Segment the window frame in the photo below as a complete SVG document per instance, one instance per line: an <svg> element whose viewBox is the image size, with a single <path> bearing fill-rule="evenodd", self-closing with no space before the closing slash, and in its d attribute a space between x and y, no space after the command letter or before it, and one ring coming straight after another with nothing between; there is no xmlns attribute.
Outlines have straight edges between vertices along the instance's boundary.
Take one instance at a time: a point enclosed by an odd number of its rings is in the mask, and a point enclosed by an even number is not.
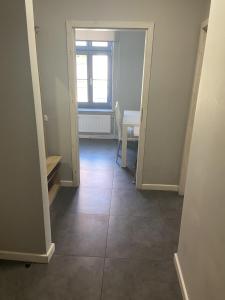
<svg viewBox="0 0 225 300"><path fill-rule="evenodd" d="M109 41L104 41L108 43L108 47L102 47L92 46L92 42L98 42L94 40L90 41L85 41L87 42L87 46L76 46L75 44L76 52L75 50L76 55L87 55L87 74L88 102L78 102L77 98L78 108L95 109L112 109L112 55L113 43ZM107 91L107 102L105 103L94 103L93 100L93 72L92 59L93 55L107 55L108 59L108 68Z"/></svg>

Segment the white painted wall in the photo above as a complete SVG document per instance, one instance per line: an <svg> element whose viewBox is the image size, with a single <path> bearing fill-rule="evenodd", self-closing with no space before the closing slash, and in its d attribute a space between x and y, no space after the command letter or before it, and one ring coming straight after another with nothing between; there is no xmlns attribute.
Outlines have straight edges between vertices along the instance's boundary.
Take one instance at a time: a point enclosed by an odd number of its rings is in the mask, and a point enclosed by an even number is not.
<svg viewBox="0 0 225 300"><path fill-rule="evenodd" d="M225 24L225 2L222 0L214 0L211 7L204 59L195 119L186 187L178 253L178 256L183 273L184 279L190 300L221 300L225 298L225 261L224 257L225 249L225 158L225 140L224 136L225 128L225 38L224 30Z"/></svg>
<svg viewBox="0 0 225 300"><path fill-rule="evenodd" d="M144 183L171 184L178 184L183 145L195 63L199 34L200 23L204 20L209 0L176 0L168 1L160 0L156 1L152 0L118 0L112 1L94 0L67 0L63 2L59 0L35 0L36 25L41 27L37 38L40 70L40 75L44 112L48 114L49 120L46 130L49 153L59 154L63 155L62 179L70 180L72 176L71 165L71 156L69 110L68 77L67 67L66 34L65 23L66 19L83 20L144 21L155 22L155 31L153 52L151 86L146 137L144 164Z"/></svg>
<svg viewBox="0 0 225 300"><path fill-rule="evenodd" d="M120 31L116 33L116 40L114 46L114 78L113 95L113 99L114 105L117 100L120 105L121 113L124 109L129 110L139 110L141 101L142 76L143 72L144 47L145 43L145 31Z"/></svg>
<svg viewBox="0 0 225 300"><path fill-rule="evenodd" d="M76 40L87 41L85 40L92 41L114 41L115 39L115 31L113 30L100 30L82 29L76 29Z"/></svg>
<svg viewBox="0 0 225 300"><path fill-rule="evenodd" d="M43 127L36 124L37 111L37 107L34 103L34 98L38 95L37 61L35 71L35 49L30 49L34 60L32 64L32 75L29 53L27 23L29 27L30 46L34 44L34 26L31 0L26 1L29 5L28 11L29 17L27 21L26 14L25 1L20 1L12 2L4 0L1 2L0 19L0 32L2 39L1 47L0 76L1 87L0 92L0 115L1 156L0 165L1 171L0 180L1 184L0 193L0 258L4 251L9 252L9 258L14 257L14 252L37 254L46 254L50 246L51 239L49 215L49 208L43 200L44 193L41 176L40 162L43 168L43 160L40 159L38 147L42 139L42 150L44 153ZM39 107L39 118L41 115L39 98L39 104L36 102ZM47 182L45 193L47 197ZM42 136L40 135L42 127ZM32 76L34 85L32 83Z"/></svg>

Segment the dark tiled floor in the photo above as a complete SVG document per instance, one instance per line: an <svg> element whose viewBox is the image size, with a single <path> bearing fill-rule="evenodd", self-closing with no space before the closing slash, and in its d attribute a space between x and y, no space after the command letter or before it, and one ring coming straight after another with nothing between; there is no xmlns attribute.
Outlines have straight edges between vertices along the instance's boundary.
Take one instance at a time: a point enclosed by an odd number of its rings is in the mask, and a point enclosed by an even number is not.
<svg viewBox="0 0 225 300"><path fill-rule="evenodd" d="M151 299L156 300L181 299L179 288L172 261L168 260L162 260L158 261L141 259L123 259L107 258L105 261L104 275L103 282L102 299L113 300L122 300L126 299L139 300L147 300Z"/></svg>
<svg viewBox="0 0 225 300"><path fill-rule="evenodd" d="M0 262L0 299L3 300L68 300L76 299L83 300L99 300L101 294L104 259L102 258L88 257L82 257L54 255L51 261L48 265L40 264L32 264L30 268L25 268L23 263L7 262Z"/></svg>
<svg viewBox="0 0 225 300"><path fill-rule="evenodd" d="M23 263L8 262L0 261L0 300L7 300L134 300L182 300L173 262L173 255L177 248L182 205L182 199L175 192L137 191L133 183L134 179L132 175L135 162L136 147L132 147L128 154L129 167L131 171L121 169L115 162L116 143L112 141L98 140L81 140L80 146L81 154L81 185L79 189L67 188L62 188L59 193L51 208L52 236L53 240L56 244L56 252L49 265L32 264L28 269Z"/></svg>

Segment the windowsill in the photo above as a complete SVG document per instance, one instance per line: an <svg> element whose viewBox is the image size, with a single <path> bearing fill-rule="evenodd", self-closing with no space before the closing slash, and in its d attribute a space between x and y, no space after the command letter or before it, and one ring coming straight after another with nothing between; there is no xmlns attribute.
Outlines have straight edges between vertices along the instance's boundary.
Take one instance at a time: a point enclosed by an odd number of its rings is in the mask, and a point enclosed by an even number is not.
<svg viewBox="0 0 225 300"><path fill-rule="evenodd" d="M95 109L89 108L78 108L78 113L105 113L112 114L113 112L113 110L111 109L103 109L95 108L97 109L93 108Z"/></svg>

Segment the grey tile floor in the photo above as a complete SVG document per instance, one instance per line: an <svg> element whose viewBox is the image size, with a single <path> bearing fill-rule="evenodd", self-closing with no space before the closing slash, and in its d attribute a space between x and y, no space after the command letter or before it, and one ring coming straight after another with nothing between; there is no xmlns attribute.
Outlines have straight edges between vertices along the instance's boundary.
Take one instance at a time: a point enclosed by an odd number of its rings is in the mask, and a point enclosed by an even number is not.
<svg viewBox="0 0 225 300"><path fill-rule="evenodd" d="M81 185L79 189L67 188L61 188L59 193L51 208L52 238L56 245L56 252L49 265L33 264L28 268L22 263L0 261L0 300L99 300L178 300L182 299L173 263L173 255L177 248L182 207L182 198L175 193L171 192L137 191L133 183L132 173L122 169L115 163L116 144L112 141L90 140L81 140L80 144L81 172ZM128 159L131 169L134 164L136 150L134 146L128 153Z"/></svg>

